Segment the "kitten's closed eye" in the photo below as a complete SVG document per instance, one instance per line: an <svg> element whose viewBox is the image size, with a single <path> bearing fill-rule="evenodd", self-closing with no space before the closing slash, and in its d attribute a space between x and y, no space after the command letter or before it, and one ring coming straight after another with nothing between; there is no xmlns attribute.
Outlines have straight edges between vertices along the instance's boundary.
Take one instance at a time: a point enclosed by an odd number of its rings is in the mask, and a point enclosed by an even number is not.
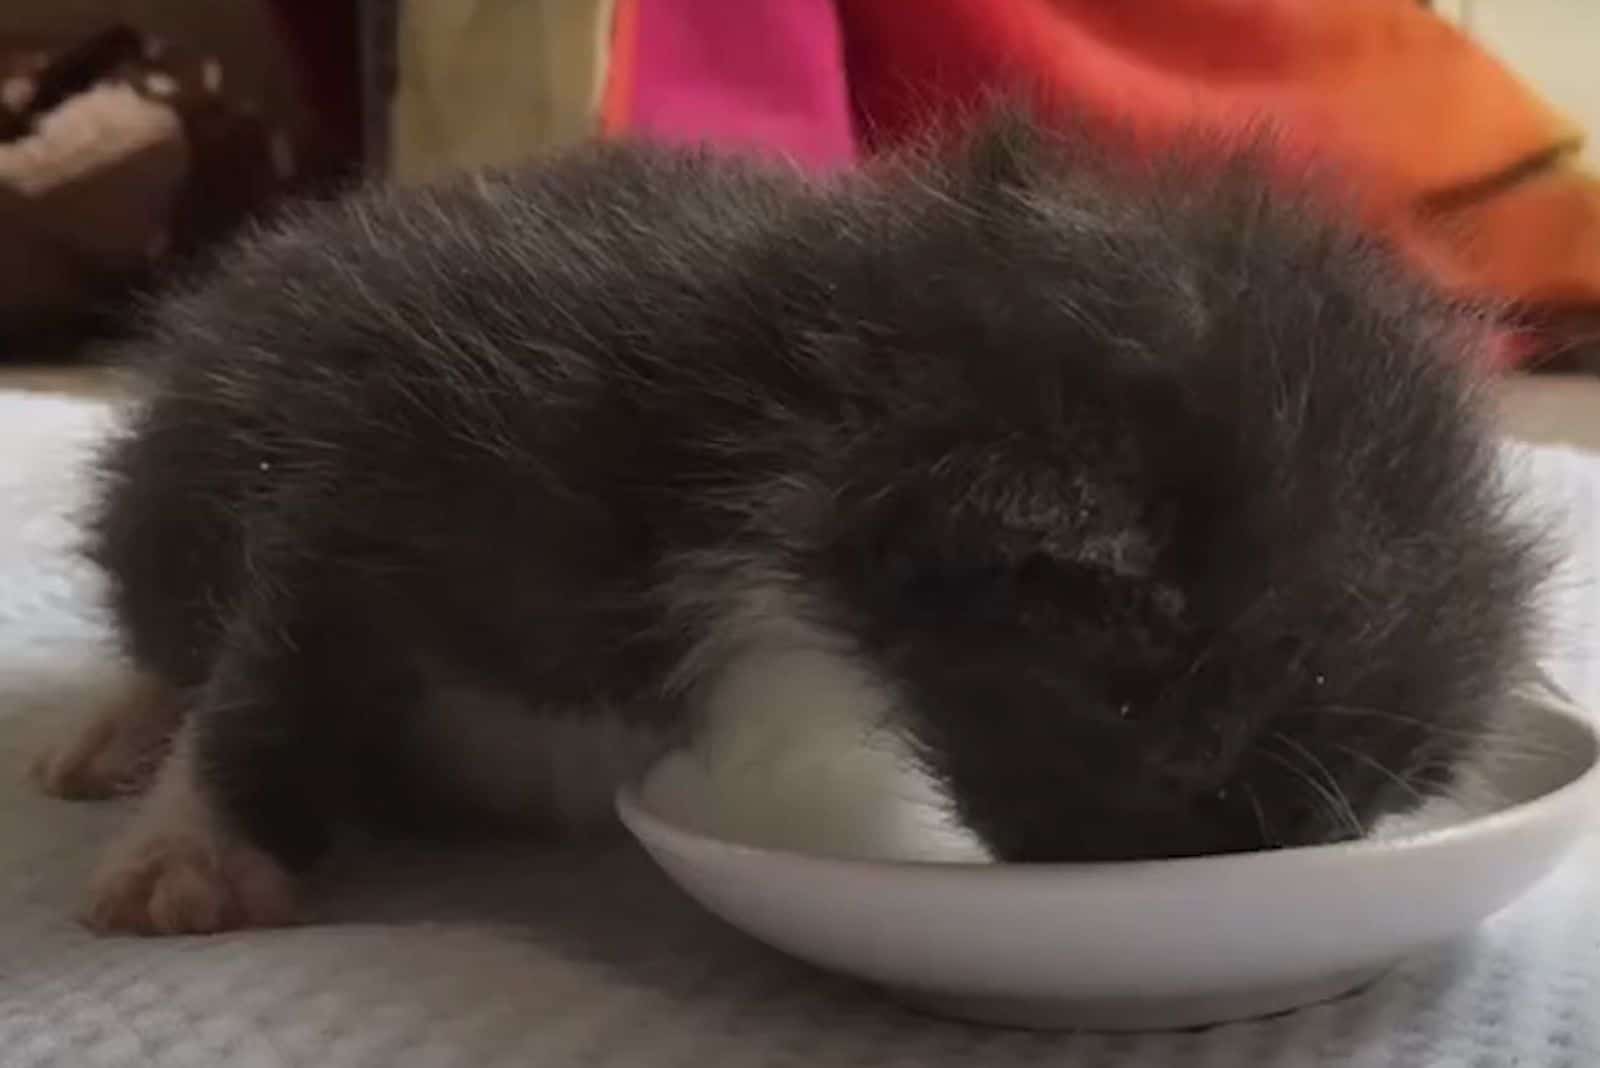
<svg viewBox="0 0 1600 1068"><path fill-rule="evenodd" d="M934 560L897 556L888 560L886 570L890 591L899 613L909 621L940 622L1000 623L1011 617L1015 610L1015 587L1017 576L1013 568L1004 562L985 560Z"/></svg>
<svg viewBox="0 0 1600 1068"><path fill-rule="evenodd" d="M1043 553L1029 554L1018 568L1018 583L1035 602L1065 607L1080 619L1109 622L1135 614L1141 610L1147 598L1142 580L1132 580L1105 567L1080 562L1057 559Z"/></svg>
<svg viewBox="0 0 1600 1068"><path fill-rule="evenodd" d="M1181 612L1181 600L1174 592L1148 579L1129 577L1102 565L1059 559L1038 551L1015 562L977 557L953 559L892 553L883 562L884 587L898 614L909 621L991 624L1060 624L1072 619L1087 625L1170 622Z"/></svg>

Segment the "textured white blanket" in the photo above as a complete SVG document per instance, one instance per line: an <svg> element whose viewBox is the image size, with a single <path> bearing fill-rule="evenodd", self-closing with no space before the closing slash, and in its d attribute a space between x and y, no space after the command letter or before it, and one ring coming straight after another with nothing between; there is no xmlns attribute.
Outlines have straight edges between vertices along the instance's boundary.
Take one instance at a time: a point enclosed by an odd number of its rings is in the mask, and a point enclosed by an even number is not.
<svg viewBox="0 0 1600 1068"><path fill-rule="evenodd" d="M0 1068L181 1065L203 1068L472 1066L716 1066L942 1065L1187 1066L1363 1066L1367 1068L1583 1068L1600 1065L1600 833L1534 893L1441 957L1414 962L1358 996L1274 1020L1177 1035L1109 1037L1007 1033L946 1024L906 1014L870 992L779 958L700 913L635 851L400 851L342 857L326 875L320 923L300 929L208 939L149 941L92 939L69 919L97 847L125 813L116 806L73 805L35 797L22 781L26 755L40 732L114 680L94 610L95 582L66 552L83 483L73 473L86 444L104 429L105 410L84 403L0 392ZM1591 652L1600 646L1600 458L1558 451L1513 450L1532 503L1571 533L1572 557L1554 596L1553 671L1585 703L1600 701L1600 675Z"/></svg>

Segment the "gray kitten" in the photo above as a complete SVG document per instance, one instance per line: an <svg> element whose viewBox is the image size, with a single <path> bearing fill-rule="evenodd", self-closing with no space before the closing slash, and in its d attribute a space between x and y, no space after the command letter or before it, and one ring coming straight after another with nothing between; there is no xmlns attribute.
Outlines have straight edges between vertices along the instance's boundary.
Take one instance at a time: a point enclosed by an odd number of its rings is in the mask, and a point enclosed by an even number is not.
<svg viewBox="0 0 1600 1068"><path fill-rule="evenodd" d="M146 800L94 884L88 919L97 929L173 933L286 922L298 914L297 875L323 851L336 816L353 811L408 827L542 811L564 824L604 814L616 779L705 722L868 733L891 747L892 765L980 855L1007 861L1114 860L1328 843L1441 788L1524 659L1534 570L1528 539L1505 517L1488 436L1463 368L1486 349L1490 321L1441 297L1315 195L1292 188L1263 154L1199 141L1150 159L1105 132L1058 137L1004 114L952 145L830 179L689 151L602 144L520 171L310 207L233 249L202 281L165 299L127 357L147 369L147 392L105 457L92 552L110 578L116 622L143 687L39 766L53 793L105 793L161 762Z"/></svg>

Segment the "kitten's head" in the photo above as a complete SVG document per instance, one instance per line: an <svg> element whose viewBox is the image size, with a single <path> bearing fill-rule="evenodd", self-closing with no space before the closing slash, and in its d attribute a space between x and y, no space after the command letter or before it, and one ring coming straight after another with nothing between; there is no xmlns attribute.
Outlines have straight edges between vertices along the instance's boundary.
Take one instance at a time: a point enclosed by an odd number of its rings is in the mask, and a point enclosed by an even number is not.
<svg viewBox="0 0 1600 1068"><path fill-rule="evenodd" d="M871 678L908 759L941 788L957 819L1003 860L1130 860L1345 839L1444 787L1524 657L1533 571L1527 540L1503 513L1488 434L1471 400L1466 366L1486 344L1488 325L1435 296L1372 242L1327 221L1315 201L1278 189L1260 162L1186 154L1154 163L1075 155L1014 124L982 136L956 164L921 164L843 197L840 261L860 275L839 288L809 345L826 347L848 401L799 469L775 487L751 547L812 634Z"/></svg>

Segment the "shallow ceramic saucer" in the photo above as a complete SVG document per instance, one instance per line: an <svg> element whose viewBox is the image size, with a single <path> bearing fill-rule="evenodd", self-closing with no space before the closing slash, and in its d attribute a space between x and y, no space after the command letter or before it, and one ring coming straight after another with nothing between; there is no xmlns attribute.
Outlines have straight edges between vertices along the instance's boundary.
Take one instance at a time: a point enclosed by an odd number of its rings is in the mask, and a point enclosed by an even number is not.
<svg viewBox="0 0 1600 1068"><path fill-rule="evenodd" d="M1370 981L1403 959L1460 936L1518 897L1551 869L1598 816L1600 740L1593 725L1560 695L1543 692L1522 698L1507 721L1516 725L1519 758L1485 768L1498 806L1459 822L1344 844L1224 856L1109 864L1020 865L866 861L795 852L722 839L706 830L715 824L685 802L681 776L658 765L617 797L621 818L667 873L706 908L754 937L805 961L885 987L905 1002L947 1016L1015 1026L1112 1030L1180 1028L1268 1014L1341 995Z"/></svg>

